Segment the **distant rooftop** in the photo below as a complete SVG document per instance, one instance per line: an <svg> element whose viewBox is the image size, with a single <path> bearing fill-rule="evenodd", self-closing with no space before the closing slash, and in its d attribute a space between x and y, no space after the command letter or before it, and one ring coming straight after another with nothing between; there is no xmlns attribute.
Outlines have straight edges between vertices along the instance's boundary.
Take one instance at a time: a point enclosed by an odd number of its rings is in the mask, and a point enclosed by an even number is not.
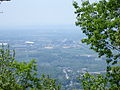
<svg viewBox="0 0 120 90"><path fill-rule="evenodd" d="M8 45L8 43L0 43L0 47L2 45Z"/></svg>
<svg viewBox="0 0 120 90"><path fill-rule="evenodd" d="M28 41L24 42L27 44L34 44L34 42Z"/></svg>

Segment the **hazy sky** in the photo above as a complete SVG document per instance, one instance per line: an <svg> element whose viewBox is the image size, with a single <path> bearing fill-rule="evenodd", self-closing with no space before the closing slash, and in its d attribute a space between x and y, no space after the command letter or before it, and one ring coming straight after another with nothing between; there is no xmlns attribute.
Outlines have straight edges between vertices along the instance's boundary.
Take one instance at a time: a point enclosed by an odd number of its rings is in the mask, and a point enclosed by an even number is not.
<svg viewBox="0 0 120 90"><path fill-rule="evenodd" d="M74 9L72 5L73 0L12 0L9 2L3 2L0 6L0 12L4 11L3 12L5 13L0 13L0 25L1 27L12 26L33 25L69 25L74 24L75 20Z"/></svg>

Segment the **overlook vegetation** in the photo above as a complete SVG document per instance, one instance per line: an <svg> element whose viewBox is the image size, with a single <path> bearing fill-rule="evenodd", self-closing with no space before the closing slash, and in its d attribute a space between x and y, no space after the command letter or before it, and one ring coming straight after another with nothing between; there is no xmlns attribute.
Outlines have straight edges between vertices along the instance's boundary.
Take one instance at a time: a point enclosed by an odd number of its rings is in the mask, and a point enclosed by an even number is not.
<svg viewBox="0 0 120 90"><path fill-rule="evenodd" d="M87 90L107 90L105 89L114 90L119 90L120 88L120 68L119 64L120 58L120 0L101 0L97 3L92 3L92 5L89 1L84 1L82 2L82 6L80 7L77 2L74 2L73 4L76 10L75 12L77 16L76 19L77 19L76 24L77 26L81 27L81 29L83 32L87 37L88 38L82 39L82 42L87 44L90 45L90 48L98 53L99 57L105 56L106 58L107 67L106 70L106 75L100 75L94 76L87 73L82 77L82 84L84 89Z"/></svg>
<svg viewBox="0 0 120 90"><path fill-rule="evenodd" d="M23 62L17 62L15 59L15 53L14 49L12 52L9 48L9 46L7 47L2 46L0 50L0 90L24 90L28 89L33 90L58 90L60 89L60 85L58 85L55 79L51 79L49 76L43 75L42 76L38 75L36 62L35 60L31 60L29 63Z"/></svg>
<svg viewBox="0 0 120 90"><path fill-rule="evenodd" d="M105 74L98 74L92 75L88 72L79 76L78 79L80 82L80 84L84 90L120 90L120 0L102 0L97 3L91 3L88 1L83 1L80 7L77 2L72 3L75 9L75 11L77 22L76 20L76 25L80 27L83 32L87 37L88 38L82 39L83 44L84 43L85 43L90 46L90 49L94 50L98 55L100 57L104 56L107 64L106 70ZM9 49L9 46L3 46L3 44L0 48L0 90L24 90L28 89L33 90L59 90L61 89L61 85L59 83L56 79L53 79L46 75L39 75L38 72L36 62L35 60L31 60L29 63L25 62L19 62L15 60L15 53L14 49L13 51ZM10 1L8 0L0 0L1 1Z"/></svg>

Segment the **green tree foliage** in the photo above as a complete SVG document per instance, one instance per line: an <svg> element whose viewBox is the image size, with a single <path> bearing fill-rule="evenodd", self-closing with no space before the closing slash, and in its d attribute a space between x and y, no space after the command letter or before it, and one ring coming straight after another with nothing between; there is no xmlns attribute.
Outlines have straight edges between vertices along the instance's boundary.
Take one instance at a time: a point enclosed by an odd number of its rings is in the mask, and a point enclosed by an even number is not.
<svg viewBox="0 0 120 90"><path fill-rule="evenodd" d="M88 73L82 74L81 73L80 81L82 81L82 85L84 90L105 90L107 87L106 88L107 84L106 86L107 82L107 79L102 75L95 75L97 76L91 75L87 72Z"/></svg>
<svg viewBox="0 0 120 90"><path fill-rule="evenodd" d="M73 4L76 10L75 11L76 16L77 14L76 20L77 18L76 25L80 27L83 32L87 37L88 38L82 39L82 42L88 44L90 47L92 49L98 53L99 57L104 56L106 57L107 68L106 71L107 72L105 78L103 75L102 78L98 76L95 77L89 74L86 74L84 75L82 80L86 78L88 79L84 80L88 83L88 82L92 84L92 83L101 82L101 83L103 86L113 90L118 90L118 87L120 90L120 66L118 63L120 59L120 0L101 0L97 3L91 3L87 0L88 1L83 1L81 7L79 6L77 2L74 2ZM91 90L93 85L90 85ZM95 85L96 87L101 84L97 84L99 85ZM87 85L87 84L83 84L83 86ZM105 79L107 80L104 80ZM97 80L99 81L96 81Z"/></svg>
<svg viewBox="0 0 120 90"><path fill-rule="evenodd" d="M103 1L99 1L99 3L94 3L90 4L89 1L86 1L82 3L82 7L79 7L77 3L75 1L73 4L76 10L75 12L77 15L77 20L76 25L81 27L82 31L86 34L87 38L83 39L82 42L85 43L89 44L91 46L90 48L97 52L98 52L99 56L107 55L105 56L112 59L112 60L116 60L116 59L120 58L120 0L109 0L108 2L105 0L101 0Z"/></svg>
<svg viewBox="0 0 120 90"><path fill-rule="evenodd" d="M114 67L112 72L110 76L111 77L109 77L105 75L101 75L99 74L95 75L91 75L87 72L88 73L82 74L80 75L79 79L81 82L81 84L84 90L120 90L120 67Z"/></svg>
<svg viewBox="0 0 120 90"><path fill-rule="evenodd" d="M46 75L39 76L37 73L37 65L35 64L36 62L37 61L33 60L28 63L24 62L19 62L15 60L15 53L14 49L12 52L9 48L8 46L7 48L3 46L2 47L0 50L0 90L24 90L28 89L35 90L60 90L60 86L56 81L55 79L52 79L48 76L44 76Z"/></svg>

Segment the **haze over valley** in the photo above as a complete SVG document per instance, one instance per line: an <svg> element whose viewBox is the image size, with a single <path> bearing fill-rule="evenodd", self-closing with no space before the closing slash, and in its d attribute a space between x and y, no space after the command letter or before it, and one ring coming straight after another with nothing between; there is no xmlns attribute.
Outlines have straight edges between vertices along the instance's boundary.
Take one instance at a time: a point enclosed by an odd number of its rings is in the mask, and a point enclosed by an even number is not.
<svg viewBox="0 0 120 90"><path fill-rule="evenodd" d="M81 43L81 39L85 37L86 36L82 34L79 29L74 27L60 28L61 27L56 28L52 27L54 28L46 29L48 28L31 29L11 30L1 30L0 39L0 45L2 45L2 43L6 45L9 44L11 49L14 49L16 52L16 60L21 61L25 61L29 62L32 59L36 59L37 61L37 65L39 65L39 69L40 74L44 74L42 73L48 74L54 78L60 79L60 80L65 87L67 88L72 87L73 84L77 85L77 82L76 77L80 75L80 73L84 73L87 71L91 73L91 74L95 74L104 73L106 65L104 59L104 57L100 58L98 58L96 53L89 49L89 46L85 45L86 44Z"/></svg>

